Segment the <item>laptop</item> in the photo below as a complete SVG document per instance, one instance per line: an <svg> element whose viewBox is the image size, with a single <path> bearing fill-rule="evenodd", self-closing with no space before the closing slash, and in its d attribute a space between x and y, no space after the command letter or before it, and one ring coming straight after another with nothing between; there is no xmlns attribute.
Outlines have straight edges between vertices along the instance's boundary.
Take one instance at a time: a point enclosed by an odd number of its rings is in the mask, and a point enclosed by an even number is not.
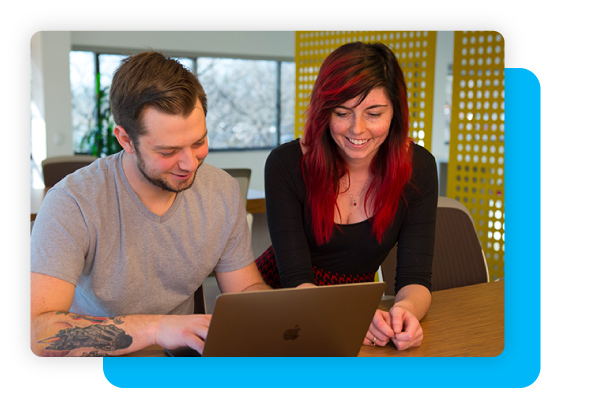
<svg viewBox="0 0 600 417"><path fill-rule="evenodd" d="M357 356L376 310L379 305L386 286L385 282L372 282L312 287L222 294L217 297L202 357L330 357L348 357ZM166 350L170 356L200 356L199 353L189 348Z"/></svg>

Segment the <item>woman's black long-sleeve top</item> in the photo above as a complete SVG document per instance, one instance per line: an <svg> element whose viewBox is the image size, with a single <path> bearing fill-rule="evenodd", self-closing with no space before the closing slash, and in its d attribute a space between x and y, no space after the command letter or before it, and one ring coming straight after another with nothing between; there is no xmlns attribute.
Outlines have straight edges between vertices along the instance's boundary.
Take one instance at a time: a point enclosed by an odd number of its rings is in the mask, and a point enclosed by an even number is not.
<svg viewBox="0 0 600 417"><path fill-rule="evenodd" d="M407 284L420 284L431 290L431 277L438 192L437 166L434 157L423 147L413 144L412 176L404 191L404 198L400 198L398 209L394 221L385 233L381 245L373 235L370 220L353 224L335 225L331 240L323 245L318 245L314 236L306 200L306 191L301 169L302 153L299 141L295 140L280 146L273 150L267 159L265 169L265 188L268 225L282 286L294 287L304 283L314 283L313 267L338 274L358 275L372 273L377 270L390 251L398 242L397 268L395 282L395 292Z"/></svg>

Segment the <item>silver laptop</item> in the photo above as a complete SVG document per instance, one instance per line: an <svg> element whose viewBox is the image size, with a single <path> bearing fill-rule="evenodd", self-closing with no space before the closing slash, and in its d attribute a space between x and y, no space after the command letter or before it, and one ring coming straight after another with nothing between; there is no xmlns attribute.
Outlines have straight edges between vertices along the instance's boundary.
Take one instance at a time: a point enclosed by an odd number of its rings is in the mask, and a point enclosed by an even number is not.
<svg viewBox="0 0 600 417"><path fill-rule="evenodd" d="M217 297L203 353L205 357L227 356L248 357L283 356L287 357L310 356L357 356L363 341L386 286L384 282L375 282L277 290L222 294ZM198 353L188 348L166 351L172 356L199 356Z"/></svg>

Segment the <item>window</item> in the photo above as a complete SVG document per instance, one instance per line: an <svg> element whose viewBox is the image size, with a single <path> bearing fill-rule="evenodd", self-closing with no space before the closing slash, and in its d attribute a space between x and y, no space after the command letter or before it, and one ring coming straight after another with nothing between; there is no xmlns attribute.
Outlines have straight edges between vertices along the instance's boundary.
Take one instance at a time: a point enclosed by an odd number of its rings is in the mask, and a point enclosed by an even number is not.
<svg viewBox="0 0 600 417"><path fill-rule="evenodd" d="M271 149L279 144L294 140L295 63L282 61L200 57L196 58L183 58L173 57L197 75L206 92L208 101L207 125L209 146L211 150L232 150ZM107 99L113 73L118 67L124 55L97 53L85 51L71 51L70 55L73 131L73 143L76 152L91 153L89 141L85 140L97 126L100 115L96 101L96 89Z"/></svg>
<svg viewBox="0 0 600 417"><path fill-rule="evenodd" d="M104 156L115 152L121 149L112 133L113 122L109 110L108 96L112 75L125 55L97 54L92 52L78 51L71 51L70 56L70 77L72 104L73 146L76 153L89 153Z"/></svg>

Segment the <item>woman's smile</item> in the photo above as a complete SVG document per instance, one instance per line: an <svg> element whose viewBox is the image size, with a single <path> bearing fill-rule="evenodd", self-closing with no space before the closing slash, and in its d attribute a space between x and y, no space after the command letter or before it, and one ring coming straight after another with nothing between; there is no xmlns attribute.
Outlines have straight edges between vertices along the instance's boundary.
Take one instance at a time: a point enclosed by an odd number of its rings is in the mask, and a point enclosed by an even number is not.
<svg viewBox="0 0 600 417"><path fill-rule="evenodd" d="M374 88L359 104L359 97L351 99L334 109L331 116L329 127L332 138L336 143L343 158L347 160L359 160L370 161L376 154L380 146L387 138L393 115L393 107L383 88Z"/></svg>

